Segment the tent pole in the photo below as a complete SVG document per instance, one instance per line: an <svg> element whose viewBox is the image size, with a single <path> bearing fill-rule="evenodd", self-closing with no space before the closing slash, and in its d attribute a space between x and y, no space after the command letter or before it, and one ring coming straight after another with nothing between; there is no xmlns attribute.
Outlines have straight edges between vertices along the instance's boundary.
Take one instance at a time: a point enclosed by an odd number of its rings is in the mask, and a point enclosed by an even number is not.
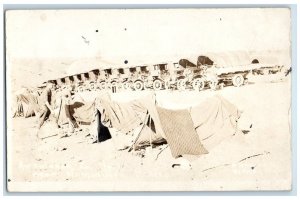
<svg viewBox="0 0 300 200"><path fill-rule="evenodd" d="M60 101L60 105L58 115L56 119L56 122L58 126L58 122L61 111L62 107L62 98Z"/></svg>
<svg viewBox="0 0 300 200"><path fill-rule="evenodd" d="M150 132L150 142L151 150L153 148L152 145L152 134ZM150 126L151 126L151 122L152 118L150 116L149 118L150 122Z"/></svg>
<svg viewBox="0 0 300 200"><path fill-rule="evenodd" d="M149 118L149 113L147 112L143 125L135 140L131 146L128 151L129 153L133 148L133 147L137 141L139 137L147 122L148 116Z"/></svg>

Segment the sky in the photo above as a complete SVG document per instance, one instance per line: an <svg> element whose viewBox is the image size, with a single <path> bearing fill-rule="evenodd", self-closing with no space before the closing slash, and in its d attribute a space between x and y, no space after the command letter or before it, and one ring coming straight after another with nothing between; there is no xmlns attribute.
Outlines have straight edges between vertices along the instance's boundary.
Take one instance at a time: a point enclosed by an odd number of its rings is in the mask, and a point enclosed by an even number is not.
<svg viewBox="0 0 300 200"><path fill-rule="evenodd" d="M151 60L153 58L166 58L192 54L200 54L205 52L244 51L252 51L287 50L290 46L290 9L244 9L184 9L132 10L62 10L10 11L6 13L6 42L8 60L12 59L27 58L50 59L65 58L80 59L93 57L116 63L122 63L127 60L131 63Z"/></svg>
<svg viewBox="0 0 300 200"><path fill-rule="evenodd" d="M29 86L38 85L45 81L62 77L72 74L88 71L92 69L113 66L124 67L124 60L128 61L127 67L142 64L152 64L167 61L177 61L182 58L186 58L195 63L198 56L208 52L224 54L233 51L241 51L246 52L251 51L262 52L283 51L283 60L290 61L289 51L290 47L290 9L274 8L258 8L222 9L155 9L151 10L143 9L135 10L131 9L99 10L18 10L6 12L6 61L7 76L13 87Z"/></svg>

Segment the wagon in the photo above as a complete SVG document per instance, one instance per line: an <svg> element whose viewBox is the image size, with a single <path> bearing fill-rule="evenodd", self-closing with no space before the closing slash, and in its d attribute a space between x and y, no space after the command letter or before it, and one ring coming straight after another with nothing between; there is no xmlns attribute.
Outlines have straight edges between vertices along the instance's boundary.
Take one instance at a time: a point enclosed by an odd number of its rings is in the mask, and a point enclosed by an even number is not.
<svg viewBox="0 0 300 200"><path fill-rule="evenodd" d="M146 86L146 88L150 88L156 90L167 89L168 87L168 81L170 78L170 73L168 67L168 63L158 63L160 64L155 64L151 66L150 67L149 75L148 76L145 84Z"/></svg>
<svg viewBox="0 0 300 200"><path fill-rule="evenodd" d="M204 74L206 83L208 84L210 88L215 90L218 86L222 86L232 85L236 87L239 87L243 85L247 82L249 73L250 74L255 74L258 72L264 71L268 71L268 74L275 71L278 72L281 68L277 67L277 66L257 64L252 64L248 65L244 65L231 67L223 67L211 66L206 69Z"/></svg>
<svg viewBox="0 0 300 200"><path fill-rule="evenodd" d="M184 69L182 74L178 78L177 85L177 89L181 90L185 90L186 88L193 89L199 91L204 89L205 85L205 81L204 77L203 72L199 67L187 67L189 68Z"/></svg>
<svg viewBox="0 0 300 200"><path fill-rule="evenodd" d="M112 69L108 68L100 70L99 75L97 78L96 88L97 88L101 90L109 89L110 87L110 85L108 81L110 77L112 74Z"/></svg>
<svg viewBox="0 0 300 200"><path fill-rule="evenodd" d="M125 87L125 83L127 83L129 78L129 74L128 73L124 73L127 71L123 68L114 68L116 69L112 69L112 72L107 81L108 82L110 86L113 91L114 92L124 89L128 89L128 87Z"/></svg>
<svg viewBox="0 0 300 200"><path fill-rule="evenodd" d="M127 68L125 74L127 77L126 81L123 82L123 87L127 89L131 88L132 90L139 91L145 89L145 83L149 74L147 66L143 66L145 65L141 66L138 66Z"/></svg>

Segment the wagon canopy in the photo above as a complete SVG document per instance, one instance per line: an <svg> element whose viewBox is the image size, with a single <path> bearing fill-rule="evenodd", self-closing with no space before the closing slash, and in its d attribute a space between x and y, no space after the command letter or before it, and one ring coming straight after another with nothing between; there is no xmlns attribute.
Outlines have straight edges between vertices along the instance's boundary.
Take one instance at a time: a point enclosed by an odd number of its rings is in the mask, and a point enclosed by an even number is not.
<svg viewBox="0 0 300 200"><path fill-rule="evenodd" d="M251 56L246 52L228 52L224 53L208 53L204 55L200 55L198 58L197 64L199 65L202 64L212 65L213 64L219 67L228 67L246 65L250 65L253 59L251 59Z"/></svg>
<svg viewBox="0 0 300 200"><path fill-rule="evenodd" d="M187 59L180 59L179 62L180 65L185 68L190 67L196 67L196 65Z"/></svg>

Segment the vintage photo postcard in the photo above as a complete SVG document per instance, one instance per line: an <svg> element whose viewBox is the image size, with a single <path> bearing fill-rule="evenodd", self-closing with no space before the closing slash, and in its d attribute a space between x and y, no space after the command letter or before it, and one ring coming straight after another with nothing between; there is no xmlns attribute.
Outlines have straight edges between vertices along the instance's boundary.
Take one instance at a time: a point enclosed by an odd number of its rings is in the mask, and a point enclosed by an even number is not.
<svg viewBox="0 0 300 200"><path fill-rule="evenodd" d="M5 14L7 117L7 188L9 192L121 191L291 191L292 178L291 159L291 14L289 8L241 8L211 9L102 9L84 10L9 10Z"/></svg>

